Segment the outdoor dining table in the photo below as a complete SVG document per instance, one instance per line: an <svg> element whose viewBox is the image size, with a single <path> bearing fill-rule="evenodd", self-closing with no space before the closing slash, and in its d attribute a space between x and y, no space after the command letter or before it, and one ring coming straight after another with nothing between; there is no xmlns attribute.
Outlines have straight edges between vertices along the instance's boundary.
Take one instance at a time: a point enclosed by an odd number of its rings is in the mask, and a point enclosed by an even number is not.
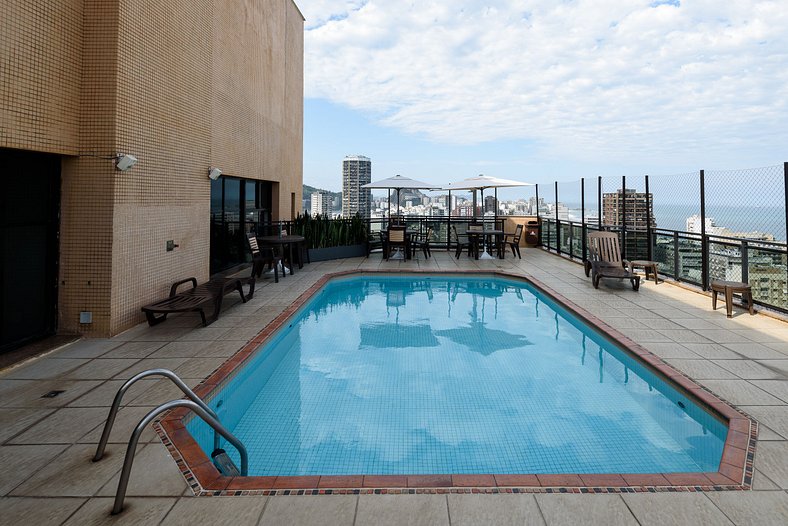
<svg viewBox="0 0 788 526"><path fill-rule="evenodd" d="M258 243L266 245L282 245L282 247L288 251L288 261L290 264L290 275L294 274L293 253L293 244L301 247L305 240L304 236L296 235L274 235L270 236L263 236L257 237ZM299 250L298 266L301 270L303 267L303 257Z"/></svg>
<svg viewBox="0 0 788 526"><path fill-rule="evenodd" d="M489 253L490 248L492 245L492 238L495 237L495 247L497 247L497 254L499 259L504 259L504 251L500 249L505 234L503 230L490 229L486 230L474 231L468 230L466 233L470 242L473 244L477 245L480 238L484 243L484 253L480 256L477 250L475 256L475 260L480 258L484 259L492 259ZM486 253L487 257L483 257Z"/></svg>

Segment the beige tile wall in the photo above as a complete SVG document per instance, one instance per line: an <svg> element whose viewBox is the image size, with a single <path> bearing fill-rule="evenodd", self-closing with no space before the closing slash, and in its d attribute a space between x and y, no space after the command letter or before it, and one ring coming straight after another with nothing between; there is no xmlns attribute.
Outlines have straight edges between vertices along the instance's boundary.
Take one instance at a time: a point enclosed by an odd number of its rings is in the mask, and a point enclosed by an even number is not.
<svg viewBox="0 0 788 526"><path fill-rule="evenodd" d="M172 281L194 275L201 281L209 278L209 166L218 166L226 175L274 181L280 201L273 206L280 217L289 218L292 191L301 202L303 131L303 18L292 0L70 0L55 2L4 1L0 29L0 146L67 154L62 163L61 268L59 300L59 330L98 336L115 334L142 320L140 306L165 296ZM115 170L111 157L118 153L133 153L140 162L126 173ZM94 312L92 325L80 325L77 318L82 310ZM165 243L172 238L179 246L174 252L166 252Z"/></svg>

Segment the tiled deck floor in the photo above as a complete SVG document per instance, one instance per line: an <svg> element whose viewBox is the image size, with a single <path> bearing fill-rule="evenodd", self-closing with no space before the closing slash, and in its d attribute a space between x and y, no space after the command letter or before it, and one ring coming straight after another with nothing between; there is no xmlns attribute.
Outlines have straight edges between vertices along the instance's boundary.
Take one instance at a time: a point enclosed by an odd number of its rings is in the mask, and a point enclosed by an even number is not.
<svg viewBox="0 0 788 526"><path fill-rule="evenodd" d="M152 329L142 324L110 340L79 341L28 364L0 374L0 524L8 524L284 524L606 524L787 524L788 516L788 323L735 309L734 319L726 319L724 308L711 311L709 298L673 285L645 282L638 293L615 279L594 290L580 266L536 249L524 250L522 260L474 261L435 250L433 259L405 262L381 262L379 257L315 263L274 285L272 278L260 281L254 299L246 304L227 302L218 322L201 329L197 315L177 316ZM90 463L113 394L126 377L153 366L172 369L193 386L209 374L325 273L358 268L501 269L530 274L619 330L761 422L753 492L574 495L561 494L435 495L353 495L193 498L175 465L152 430L145 431L134 465L124 513L117 517L109 517L125 445L133 426L151 407L180 395L164 381L146 380L128 392L103 462ZM66 391L55 398L40 398L52 389Z"/></svg>

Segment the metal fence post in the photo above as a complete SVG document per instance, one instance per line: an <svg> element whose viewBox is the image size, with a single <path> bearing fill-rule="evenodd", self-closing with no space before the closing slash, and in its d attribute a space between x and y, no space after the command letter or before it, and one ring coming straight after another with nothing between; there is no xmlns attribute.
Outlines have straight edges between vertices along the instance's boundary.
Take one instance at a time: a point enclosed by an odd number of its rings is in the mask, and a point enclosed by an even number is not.
<svg viewBox="0 0 788 526"><path fill-rule="evenodd" d="M786 242L788 242L788 162L784 162L784 200L785 222L785 226ZM788 265L786 265L786 279L788 282ZM786 248L786 260L788 263L788 245Z"/></svg>
<svg viewBox="0 0 788 526"><path fill-rule="evenodd" d="M584 178L581 178L581 246L581 252L582 250L581 258L584 263L587 259L587 248L585 212L585 191Z"/></svg>
<svg viewBox="0 0 788 526"><path fill-rule="evenodd" d="M555 209L556 231L556 249L558 254L561 255L561 242L560 238L561 234L561 226L559 221L558 204L559 195L558 194L558 182L556 181L554 182L555 196Z"/></svg>
<svg viewBox="0 0 788 526"><path fill-rule="evenodd" d="M674 261L674 277L676 281L680 281L680 273L679 244L679 232L674 230L673 235Z"/></svg>
<svg viewBox="0 0 788 526"><path fill-rule="evenodd" d="M627 245L626 214L626 176L622 176L622 190L620 207L621 217L620 225L621 229L622 253L622 259L627 260Z"/></svg>
<svg viewBox="0 0 788 526"><path fill-rule="evenodd" d="M705 217L706 219L705 206L705 174L704 170L700 170L700 195L701 217L701 244L702 266L701 284L702 290L706 291L708 289L709 265L709 241L706 236Z"/></svg>
<svg viewBox="0 0 788 526"><path fill-rule="evenodd" d="M601 231L603 230L602 225L603 225L602 216L602 177L598 175L598 230Z"/></svg>
<svg viewBox="0 0 788 526"><path fill-rule="evenodd" d="M652 239L653 233L652 229L653 215L651 196L649 192L649 176L645 175L646 210L646 219L647 223L646 227L647 237L647 260L653 260L653 254Z"/></svg>
<svg viewBox="0 0 788 526"><path fill-rule="evenodd" d="M748 254L749 250L748 246L748 242L746 239L741 241L741 249L740 247L742 258L741 262L742 267L741 272L741 281L748 284L749 278L749 259Z"/></svg>

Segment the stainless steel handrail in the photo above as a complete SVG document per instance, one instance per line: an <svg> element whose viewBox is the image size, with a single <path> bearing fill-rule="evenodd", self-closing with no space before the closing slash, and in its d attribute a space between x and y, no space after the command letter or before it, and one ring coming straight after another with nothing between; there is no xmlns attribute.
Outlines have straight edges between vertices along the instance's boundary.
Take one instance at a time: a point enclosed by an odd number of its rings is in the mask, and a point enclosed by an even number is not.
<svg viewBox="0 0 788 526"><path fill-rule="evenodd" d="M119 388L109 412L101 438L95 454L93 458L94 462L101 460L107 445L113 425L123 397L128 389L135 383L144 378L151 376L162 376L169 379L191 400L203 409L216 420L219 420L218 415L203 402L175 373L167 369L150 369L137 374L128 380ZM220 445L219 435L214 428L214 450L219 449Z"/></svg>
<svg viewBox="0 0 788 526"><path fill-rule="evenodd" d="M241 459L241 476L248 476L248 454L243 444L231 433L211 414L201 405L193 401L180 399L167 402L157 407L148 413L136 426L129 440L112 512L114 516L122 511L134 457L140 436L147 426L161 413L179 407L185 407L193 411L217 432L232 444L239 451Z"/></svg>

